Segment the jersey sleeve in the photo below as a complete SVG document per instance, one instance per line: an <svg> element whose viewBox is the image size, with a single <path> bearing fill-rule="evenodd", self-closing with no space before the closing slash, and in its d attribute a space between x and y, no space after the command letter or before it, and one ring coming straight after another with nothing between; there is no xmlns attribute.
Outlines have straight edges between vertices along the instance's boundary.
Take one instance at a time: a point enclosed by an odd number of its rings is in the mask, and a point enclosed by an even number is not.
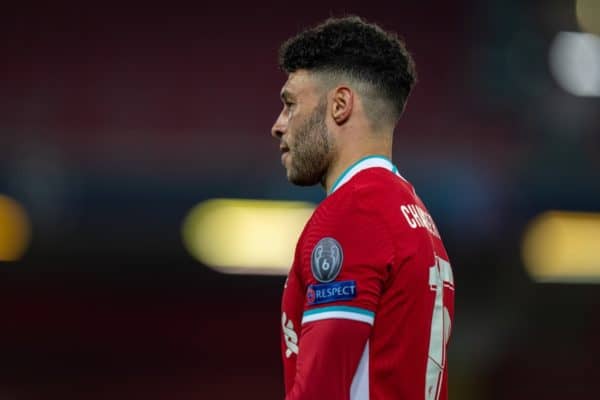
<svg viewBox="0 0 600 400"><path fill-rule="evenodd" d="M395 256L393 243L387 226L376 210L364 204L356 204L358 196L352 196L353 204L325 214L314 236L309 242L305 253L306 261L300 277L307 289L302 322L304 324L326 319L349 319L372 325L381 294L392 271Z"/></svg>
<svg viewBox="0 0 600 400"><path fill-rule="evenodd" d="M298 355L293 385L291 389L286 396L285 400L311 400L315 399L344 400L355 398L352 394L365 390L365 372L368 373L368 369L359 367L365 355L365 347L372 327L364 323L351 320L335 319L328 319L302 325L300 348Z"/></svg>
<svg viewBox="0 0 600 400"><path fill-rule="evenodd" d="M293 387L288 393L286 400L299 400L321 398L332 400L346 400L353 394L368 392L368 341L375 318L380 296L386 285L394 259L394 253L391 239L384 224L371 210L353 205L346 207L342 206L319 217L319 223L308 241L304 257L308 257L300 276L306 292L299 345L299 350Z"/></svg>

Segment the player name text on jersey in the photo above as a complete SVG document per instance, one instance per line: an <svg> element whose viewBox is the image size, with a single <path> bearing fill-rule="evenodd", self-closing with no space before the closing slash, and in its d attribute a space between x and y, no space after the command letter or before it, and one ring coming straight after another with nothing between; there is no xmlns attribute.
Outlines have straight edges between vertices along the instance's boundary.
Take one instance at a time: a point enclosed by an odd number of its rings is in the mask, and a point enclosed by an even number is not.
<svg viewBox="0 0 600 400"><path fill-rule="evenodd" d="M423 228L427 229L430 233L438 238L440 238L439 232L430 214L417 205L415 204L410 204L408 205L401 205L400 208L409 226L414 229L419 228Z"/></svg>

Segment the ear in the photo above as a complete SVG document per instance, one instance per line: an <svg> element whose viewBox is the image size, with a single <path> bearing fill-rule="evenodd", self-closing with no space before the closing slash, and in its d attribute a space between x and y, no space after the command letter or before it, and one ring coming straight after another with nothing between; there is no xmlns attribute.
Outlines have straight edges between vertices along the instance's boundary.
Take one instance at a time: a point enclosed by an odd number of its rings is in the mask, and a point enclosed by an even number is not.
<svg viewBox="0 0 600 400"><path fill-rule="evenodd" d="M338 86L333 90L332 104L331 115L334 121L339 125L344 124L349 118L353 110L354 102L354 93L350 87L346 86Z"/></svg>

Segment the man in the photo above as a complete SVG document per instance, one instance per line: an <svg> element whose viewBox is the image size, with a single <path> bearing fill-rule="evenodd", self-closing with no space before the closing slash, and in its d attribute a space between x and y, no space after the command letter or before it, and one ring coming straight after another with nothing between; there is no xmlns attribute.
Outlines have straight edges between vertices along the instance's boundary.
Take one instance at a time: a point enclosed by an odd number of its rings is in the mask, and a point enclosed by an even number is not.
<svg viewBox="0 0 600 400"><path fill-rule="evenodd" d="M313 213L298 241L293 265L286 281L282 304L282 350L287 400L322 399L330 400L365 399L386 400L447 399L446 351L454 310L454 291L452 271L438 231L431 217L411 186L391 162L393 130L415 80L414 64L402 41L394 35L356 17L329 20L288 40L280 50L280 66L289 76L280 93L284 106L272 129L272 135L280 141L281 159L290 181L298 185L323 184L328 196Z"/></svg>

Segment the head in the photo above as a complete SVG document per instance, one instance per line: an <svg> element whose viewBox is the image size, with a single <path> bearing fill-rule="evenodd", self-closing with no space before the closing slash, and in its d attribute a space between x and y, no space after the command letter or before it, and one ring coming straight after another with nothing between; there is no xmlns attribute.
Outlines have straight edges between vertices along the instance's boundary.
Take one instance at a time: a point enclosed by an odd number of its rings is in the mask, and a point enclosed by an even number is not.
<svg viewBox="0 0 600 400"><path fill-rule="evenodd" d="M311 185L322 182L329 168L346 146L356 141L358 135L370 140L386 140L390 142L394 128L403 111L409 94L416 80L414 63L403 42L395 35L357 17L331 18L320 25L302 32L284 43L280 48L279 59L280 68L287 74L288 78L281 91L283 109L272 128L272 135L280 140L280 147L283 153L282 159L290 182L300 185Z"/></svg>

